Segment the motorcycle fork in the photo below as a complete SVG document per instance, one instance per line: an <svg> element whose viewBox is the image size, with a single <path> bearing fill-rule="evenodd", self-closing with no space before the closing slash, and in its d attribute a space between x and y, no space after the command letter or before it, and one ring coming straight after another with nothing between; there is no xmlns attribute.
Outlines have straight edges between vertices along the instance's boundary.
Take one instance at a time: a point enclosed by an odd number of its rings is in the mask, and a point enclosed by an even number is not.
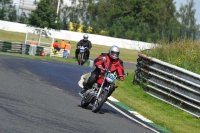
<svg viewBox="0 0 200 133"><path fill-rule="evenodd" d="M105 75L102 83L99 89L96 99L98 99L99 96L102 91L103 86L105 81L106 76Z"/></svg>

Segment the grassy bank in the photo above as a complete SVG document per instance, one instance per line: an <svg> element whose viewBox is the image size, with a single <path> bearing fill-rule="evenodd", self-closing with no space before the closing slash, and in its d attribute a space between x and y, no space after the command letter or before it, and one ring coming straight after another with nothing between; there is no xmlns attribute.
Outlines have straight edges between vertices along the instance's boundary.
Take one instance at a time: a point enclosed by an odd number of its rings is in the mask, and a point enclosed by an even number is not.
<svg viewBox="0 0 200 133"><path fill-rule="evenodd" d="M12 42L20 42L24 43L25 41L26 34L24 33L12 32L8 31L0 30L0 40L2 40ZM138 51L134 50L121 48L120 51L121 49L120 57L123 61L130 62L136 62L136 61L138 57L137 54L138 56ZM96 58L94 57L96 57L101 53L103 53L108 52L109 48L108 46L93 44L92 48L90 52L90 57ZM70 41L72 47L70 55L74 56L75 51L77 42L73 41L72 41L69 39L65 39L67 42ZM54 39L60 41L63 39ZM80 39L82 39L81 37Z"/></svg>
<svg viewBox="0 0 200 133"><path fill-rule="evenodd" d="M169 63L180 67L196 73L200 74L200 68L199 70L200 62L200 41L187 40L183 39L179 41L176 41L169 43L171 44L166 44L162 42L158 43L161 44L160 47L153 49L149 52L145 52L147 55L161 60Z"/></svg>
<svg viewBox="0 0 200 133"><path fill-rule="evenodd" d="M153 121L155 123L174 133L199 133L200 123L200 121L195 117L181 110L159 100L147 94L140 86L132 84L134 73L133 71L129 71L129 76L125 78L125 82L121 82L117 81L116 84L120 87L116 89L116 91L111 95L114 97L125 104L126 105L130 107L142 115Z"/></svg>

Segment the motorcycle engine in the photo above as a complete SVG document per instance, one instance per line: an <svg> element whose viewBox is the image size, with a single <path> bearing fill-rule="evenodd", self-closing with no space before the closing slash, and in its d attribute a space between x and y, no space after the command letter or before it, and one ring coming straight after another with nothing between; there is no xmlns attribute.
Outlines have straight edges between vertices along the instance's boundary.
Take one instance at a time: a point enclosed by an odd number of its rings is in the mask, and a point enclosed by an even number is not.
<svg viewBox="0 0 200 133"><path fill-rule="evenodd" d="M86 91L84 95L84 100L88 102L89 102L93 101L91 100L96 97L96 91L95 93L94 89L90 89Z"/></svg>

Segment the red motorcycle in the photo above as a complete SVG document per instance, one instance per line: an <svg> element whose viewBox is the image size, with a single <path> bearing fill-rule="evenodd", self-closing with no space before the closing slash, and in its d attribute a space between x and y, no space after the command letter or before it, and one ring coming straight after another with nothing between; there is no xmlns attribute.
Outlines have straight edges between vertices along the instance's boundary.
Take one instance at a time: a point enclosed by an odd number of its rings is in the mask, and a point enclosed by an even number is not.
<svg viewBox="0 0 200 133"><path fill-rule="evenodd" d="M129 73L124 73L126 74L118 76L114 73L111 73L111 71L106 69L102 69L104 72L103 78L99 78L93 85L91 89L87 90L84 94L80 93L79 94L82 98L81 103L81 107L85 108L90 104L92 104L92 112L96 113L96 111L97 113L106 101L109 93L110 91L111 84L113 84L115 80L120 78L122 76L127 76L128 74Z"/></svg>

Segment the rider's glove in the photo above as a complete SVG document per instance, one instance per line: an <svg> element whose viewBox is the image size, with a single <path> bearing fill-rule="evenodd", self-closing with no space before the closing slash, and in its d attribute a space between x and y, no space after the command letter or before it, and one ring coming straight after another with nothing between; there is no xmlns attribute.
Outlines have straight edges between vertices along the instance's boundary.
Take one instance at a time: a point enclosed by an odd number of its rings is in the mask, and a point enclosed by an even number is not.
<svg viewBox="0 0 200 133"><path fill-rule="evenodd" d="M103 68L102 65L98 65L98 68L101 69Z"/></svg>
<svg viewBox="0 0 200 133"><path fill-rule="evenodd" d="M124 81L124 77L120 77L120 81Z"/></svg>
<svg viewBox="0 0 200 133"><path fill-rule="evenodd" d="M98 65L98 67L101 71L101 74L105 73L103 72L105 71L101 68L103 68L102 65Z"/></svg>
<svg viewBox="0 0 200 133"><path fill-rule="evenodd" d="M101 69L101 74L104 74L105 71Z"/></svg>

